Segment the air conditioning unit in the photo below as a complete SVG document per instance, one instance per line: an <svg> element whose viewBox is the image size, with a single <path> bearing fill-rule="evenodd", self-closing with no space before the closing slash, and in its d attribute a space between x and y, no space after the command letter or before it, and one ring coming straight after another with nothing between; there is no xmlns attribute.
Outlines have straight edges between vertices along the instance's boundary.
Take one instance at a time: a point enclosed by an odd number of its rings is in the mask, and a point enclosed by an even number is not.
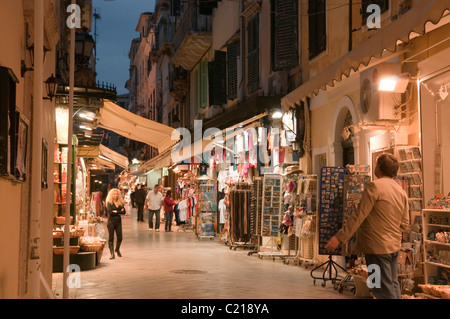
<svg viewBox="0 0 450 319"><path fill-rule="evenodd" d="M380 80L384 77L390 77L396 75L401 74L401 64L397 63L385 62L360 72L360 108L362 121L366 123L387 120L387 121L398 120L401 118L395 108L397 103L401 102L401 94L398 93L379 91L379 86Z"/></svg>

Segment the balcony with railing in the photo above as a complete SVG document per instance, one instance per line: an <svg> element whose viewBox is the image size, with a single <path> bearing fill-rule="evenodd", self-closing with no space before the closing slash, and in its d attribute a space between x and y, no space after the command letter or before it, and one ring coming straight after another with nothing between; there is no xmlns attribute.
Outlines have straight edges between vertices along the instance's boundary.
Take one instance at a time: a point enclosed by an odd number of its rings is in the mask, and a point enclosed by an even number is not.
<svg viewBox="0 0 450 319"><path fill-rule="evenodd" d="M175 52L172 61L174 65L183 67L186 70L191 70L200 60L211 46L212 42L211 24L211 15L198 14L196 7L192 6L187 9L182 17L180 22L177 27L173 36L173 45Z"/></svg>

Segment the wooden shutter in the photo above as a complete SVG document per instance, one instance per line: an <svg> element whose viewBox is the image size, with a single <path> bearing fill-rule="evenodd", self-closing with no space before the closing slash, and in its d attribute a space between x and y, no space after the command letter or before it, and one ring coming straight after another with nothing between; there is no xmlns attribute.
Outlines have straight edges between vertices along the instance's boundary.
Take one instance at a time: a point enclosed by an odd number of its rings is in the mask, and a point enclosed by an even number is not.
<svg viewBox="0 0 450 319"><path fill-rule="evenodd" d="M209 97L210 105L219 105L226 104L227 100L226 89L226 81L227 77L226 70L226 52L222 51L215 51L214 56L214 60L209 65Z"/></svg>
<svg viewBox="0 0 450 319"><path fill-rule="evenodd" d="M238 77L237 70L237 65L239 53L239 47L240 49L239 41L235 41L227 44L227 52L228 66L227 64L228 72L228 100L232 100L237 98L237 75Z"/></svg>
<svg viewBox="0 0 450 319"><path fill-rule="evenodd" d="M294 67L298 64L298 0L273 0L272 5L273 18L271 23L272 27L273 62L273 69L276 71Z"/></svg>
<svg viewBox="0 0 450 319"><path fill-rule="evenodd" d="M318 55L326 49L326 0L309 0L309 9L308 13L309 17L309 58L311 59Z"/></svg>
<svg viewBox="0 0 450 319"><path fill-rule="evenodd" d="M194 99L195 97L194 106L194 116L196 116L197 115L200 104L200 94L199 90L200 82L199 70L195 70L194 76L195 92Z"/></svg>
<svg viewBox="0 0 450 319"><path fill-rule="evenodd" d="M248 93L252 93L258 90L259 86L259 13L257 13L248 20L247 25L247 34L248 38L247 47L247 85Z"/></svg>
<svg viewBox="0 0 450 319"><path fill-rule="evenodd" d="M16 111L16 85L18 81L11 69L4 67L0 67L0 175L7 176L13 176L15 169L15 162L17 150L17 141L18 121L19 117Z"/></svg>
<svg viewBox="0 0 450 319"><path fill-rule="evenodd" d="M206 1L204 0L200 0L199 3L199 14L206 15L212 15L213 10L215 7L216 9L218 5L217 2L219 1L215 0L210 0Z"/></svg>
<svg viewBox="0 0 450 319"><path fill-rule="evenodd" d="M171 0L170 7L170 12L171 16L180 16L180 10L181 0Z"/></svg>
<svg viewBox="0 0 450 319"><path fill-rule="evenodd" d="M204 60L200 62L200 107L203 108L207 107L208 103L208 99L207 101L208 95L208 64L207 60Z"/></svg>

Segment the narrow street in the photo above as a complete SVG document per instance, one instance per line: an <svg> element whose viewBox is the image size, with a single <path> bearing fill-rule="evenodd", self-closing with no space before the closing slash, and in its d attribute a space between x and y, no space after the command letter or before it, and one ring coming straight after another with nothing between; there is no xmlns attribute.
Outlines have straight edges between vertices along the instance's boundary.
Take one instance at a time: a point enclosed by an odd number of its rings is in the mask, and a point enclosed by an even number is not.
<svg viewBox="0 0 450 319"><path fill-rule="evenodd" d="M176 225L170 233L165 232L163 223L160 232L150 231L148 227L147 214L144 222L136 222L136 209L128 209L128 214L122 218L124 238L121 250L123 257L111 260L106 246L99 268L81 273L81 288L70 290L69 299L352 299L356 298L349 292L338 293L329 283L324 289L320 284L314 286L310 273L311 268L307 268L290 263L286 265L278 259L274 263L271 258L260 259L255 255L249 256L247 250L232 250L214 240L199 240L192 231L177 231ZM62 298L62 273L54 273L53 278L53 288L56 298Z"/></svg>

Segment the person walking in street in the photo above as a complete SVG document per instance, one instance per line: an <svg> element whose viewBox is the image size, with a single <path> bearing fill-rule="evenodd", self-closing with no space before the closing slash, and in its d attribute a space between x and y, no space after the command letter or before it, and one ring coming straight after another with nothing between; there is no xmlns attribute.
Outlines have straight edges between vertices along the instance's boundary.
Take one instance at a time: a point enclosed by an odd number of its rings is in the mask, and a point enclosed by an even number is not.
<svg viewBox="0 0 450 319"><path fill-rule="evenodd" d="M149 217L149 229L152 230L153 228L153 216L156 215L155 229L158 233L159 232L160 224L160 214L161 208L164 204L164 199L162 194L159 190L159 186L157 183L154 187L153 191L149 191L146 197L144 209L148 208L149 212L148 219Z"/></svg>
<svg viewBox="0 0 450 319"><path fill-rule="evenodd" d="M173 213L174 205L176 204L175 200L171 197L172 191L168 190L164 199L165 219L165 231L167 232L171 232L172 221L173 217Z"/></svg>
<svg viewBox="0 0 450 319"><path fill-rule="evenodd" d="M135 201L137 208L137 219L138 223L140 221L144 222L144 218L143 216L145 201L147 195L144 184L140 185L139 184L137 185L138 189L136 190L135 197Z"/></svg>
<svg viewBox="0 0 450 319"><path fill-rule="evenodd" d="M356 249L364 254L367 265L378 265L372 267L379 271L373 286L369 287L376 299L401 299L400 286L398 280L398 256L401 245L402 233L409 230L409 210L407 194L395 180L399 166L397 158L391 154L384 154L379 156L376 163L375 172L377 179L367 184L360 202L358 210L346 222L343 226L328 242L325 247L329 251L333 251L342 243L347 242L357 231L356 244Z"/></svg>
<svg viewBox="0 0 450 319"><path fill-rule="evenodd" d="M111 255L110 259L115 259L115 251L119 257L122 257L120 250L121 243L123 238L122 234L122 230L121 215L124 215L126 212L125 208L125 204L121 194L119 190L113 187L109 192L106 199L106 210L108 218L107 228L109 233L109 247ZM116 244L116 248L114 251L114 232L117 238Z"/></svg>

